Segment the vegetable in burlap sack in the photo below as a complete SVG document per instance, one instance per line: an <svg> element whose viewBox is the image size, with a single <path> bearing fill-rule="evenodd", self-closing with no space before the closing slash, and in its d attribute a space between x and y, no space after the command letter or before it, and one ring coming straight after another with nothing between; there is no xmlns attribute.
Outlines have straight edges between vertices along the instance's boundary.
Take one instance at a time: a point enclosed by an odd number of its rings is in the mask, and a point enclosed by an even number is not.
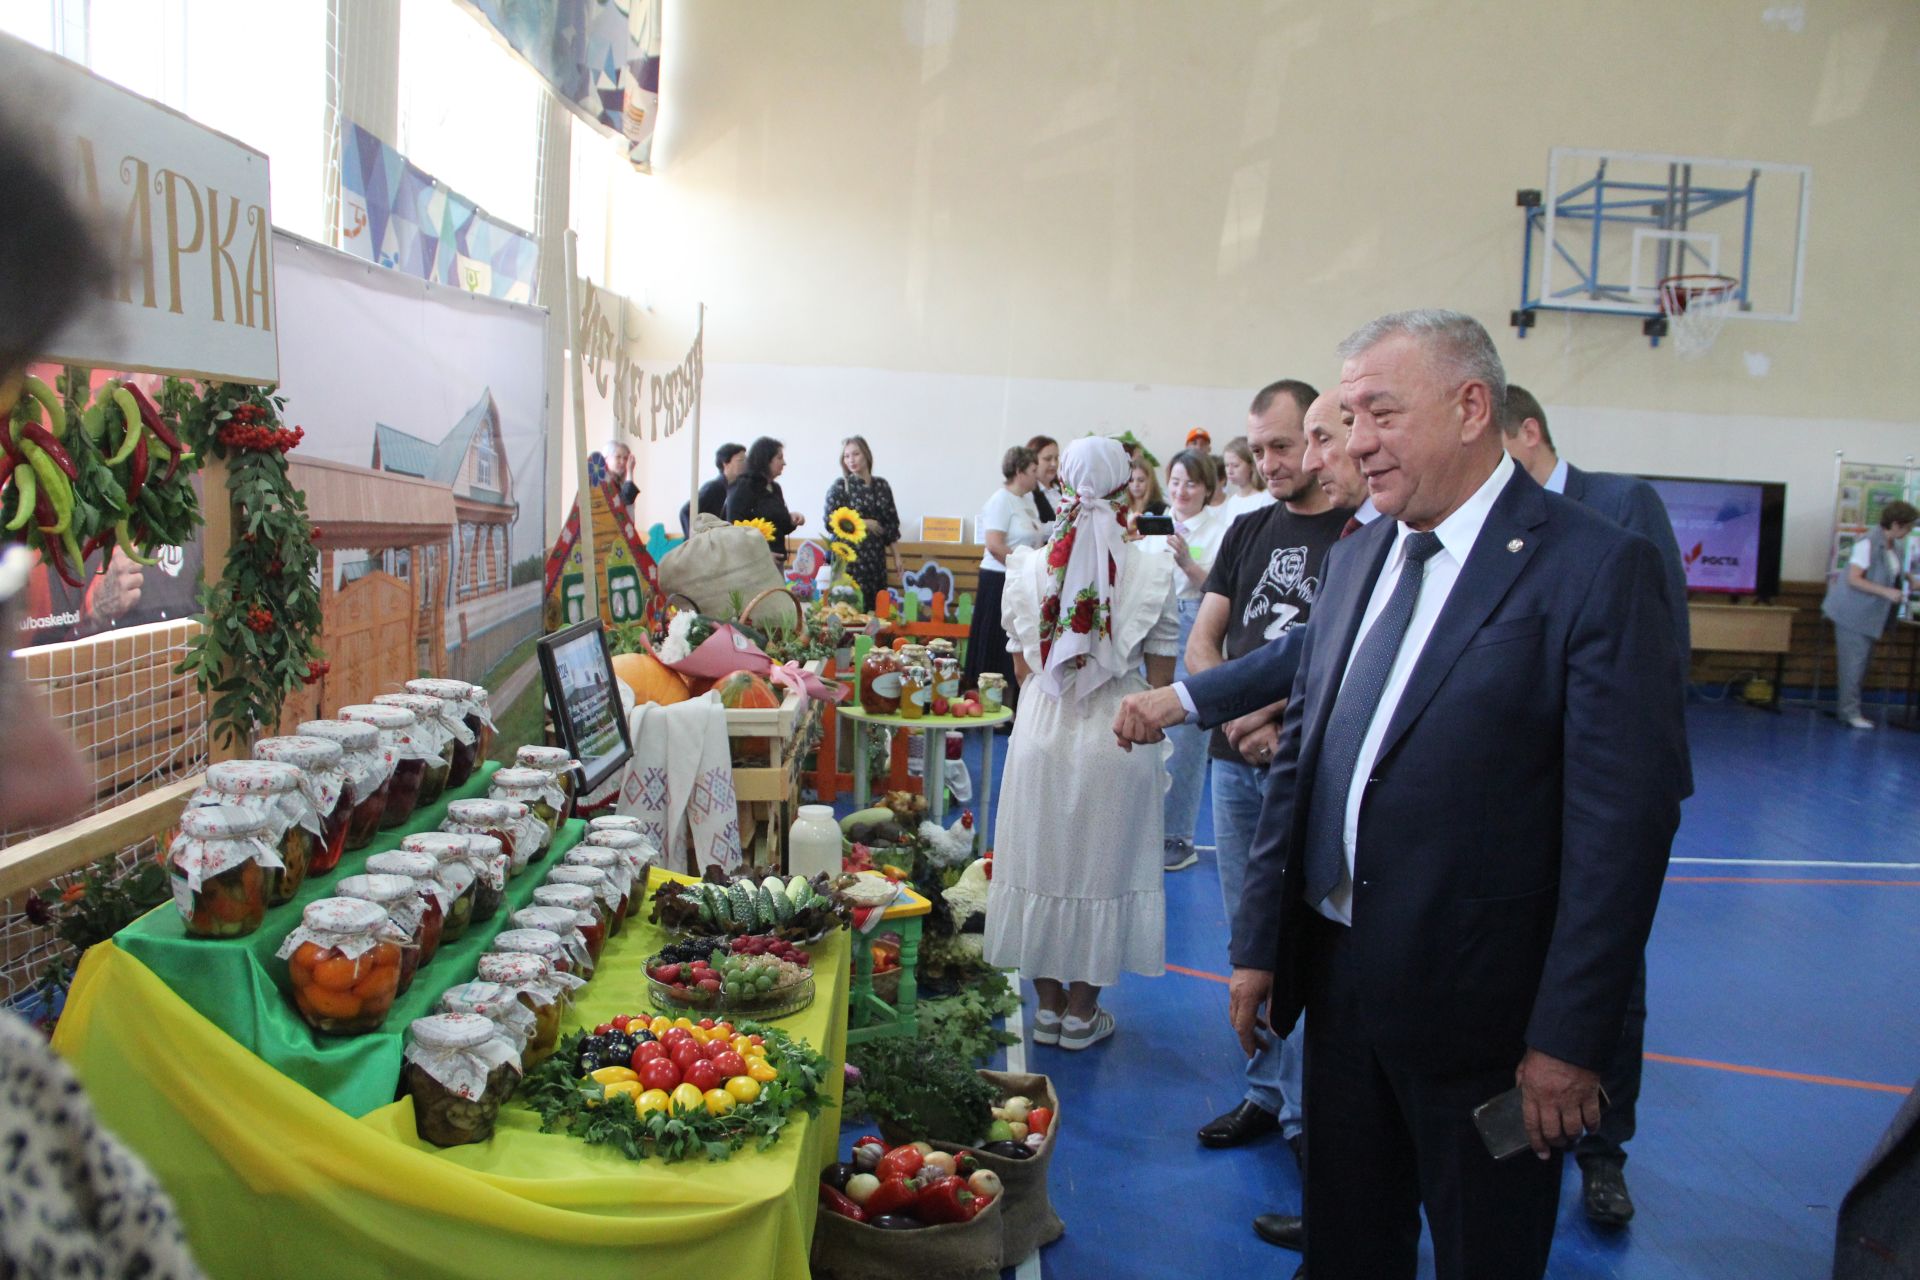
<svg viewBox="0 0 1920 1280"><path fill-rule="evenodd" d="M730 618L735 597L748 602L770 589L784 587L784 579L769 550L767 539L752 527L734 526L717 517L701 514L693 520L688 540L663 556L657 565L662 592L691 601L699 613L718 618ZM783 592L766 598L755 610L757 624L791 628L799 625L798 605Z"/></svg>
<svg viewBox="0 0 1920 1280"><path fill-rule="evenodd" d="M982 1069L978 1074L994 1086L1002 1099L1023 1095L1031 1099L1035 1107L1046 1106L1054 1112L1045 1143L1031 1156L1023 1160L995 1155L973 1144L959 1144L934 1138L931 1144L937 1149L950 1152L972 1150L981 1163L999 1176L1005 1189L998 1206L1005 1211L1005 1265L1016 1266L1041 1246L1048 1244L1064 1235L1064 1224L1055 1212L1048 1195L1048 1173L1061 1124L1060 1102L1045 1075L1008 1073Z"/></svg>
<svg viewBox="0 0 1920 1280"><path fill-rule="evenodd" d="M920 1280L996 1280L1012 1259L1003 1249L1003 1218L1008 1196L1003 1193L969 1222L924 1227L908 1230L885 1230L823 1210L819 1210L810 1262L814 1280L897 1280L904 1275Z"/></svg>

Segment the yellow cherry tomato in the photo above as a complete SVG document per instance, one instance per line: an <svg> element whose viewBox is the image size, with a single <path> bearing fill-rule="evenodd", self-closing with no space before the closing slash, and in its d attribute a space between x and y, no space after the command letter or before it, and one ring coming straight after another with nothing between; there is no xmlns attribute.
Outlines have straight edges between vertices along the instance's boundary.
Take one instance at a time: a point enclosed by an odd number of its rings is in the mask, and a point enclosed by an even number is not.
<svg viewBox="0 0 1920 1280"><path fill-rule="evenodd" d="M625 1096L631 1099L636 1099L642 1091L641 1086L636 1079L609 1083L604 1086L602 1093L603 1099L610 1100L617 1096Z"/></svg>
<svg viewBox="0 0 1920 1280"><path fill-rule="evenodd" d="M651 1089L641 1093L636 1101L636 1109L642 1117L657 1112L669 1112L671 1104L670 1096L665 1090Z"/></svg>
<svg viewBox="0 0 1920 1280"><path fill-rule="evenodd" d="M767 1055L767 1051L764 1045L759 1045L749 1044L746 1050L742 1051L742 1057L759 1058L764 1059Z"/></svg>
<svg viewBox="0 0 1920 1280"><path fill-rule="evenodd" d="M703 1097L704 1105L709 1114L716 1116L722 1115L731 1110L737 1104L734 1095L724 1089L717 1088L706 1091Z"/></svg>
<svg viewBox="0 0 1920 1280"><path fill-rule="evenodd" d="M761 1083L747 1074L729 1079L724 1086L726 1091L739 1103L752 1103L759 1097L761 1090Z"/></svg>
<svg viewBox="0 0 1920 1280"><path fill-rule="evenodd" d="M656 1015L648 1025L648 1030L657 1038L673 1025L671 1021L663 1015Z"/></svg>
<svg viewBox="0 0 1920 1280"><path fill-rule="evenodd" d="M752 1046L745 1036L735 1035L730 1042L731 1049L743 1057L748 1056L748 1052Z"/></svg>
<svg viewBox="0 0 1920 1280"><path fill-rule="evenodd" d="M763 1059L754 1059L748 1063L747 1075L752 1080L763 1084L773 1081L777 1076L777 1070Z"/></svg>
<svg viewBox="0 0 1920 1280"><path fill-rule="evenodd" d="M670 1096L671 1106L674 1112L687 1111L696 1111L704 1105L702 1091L692 1084L682 1083L673 1090Z"/></svg>
<svg viewBox="0 0 1920 1280"><path fill-rule="evenodd" d="M705 1044L715 1039L715 1033L710 1030L696 1027L690 1033L696 1043Z"/></svg>
<svg viewBox="0 0 1920 1280"><path fill-rule="evenodd" d="M673 1020L671 1025L691 1032L696 1028L696 1024L688 1017L683 1016Z"/></svg>
<svg viewBox="0 0 1920 1280"><path fill-rule="evenodd" d="M636 1081L640 1078L637 1073L628 1067L616 1066L608 1066L597 1069L590 1073L590 1078L597 1083L604 1085Z"/></svg>
<svg viewBox="0 0 1920 1280"><path fill-rule="evenodd" d="M713 1030L723 1037L730 1037L734 1035L734 1029L731 1023L723 1021L716 1023Z"/></svg>

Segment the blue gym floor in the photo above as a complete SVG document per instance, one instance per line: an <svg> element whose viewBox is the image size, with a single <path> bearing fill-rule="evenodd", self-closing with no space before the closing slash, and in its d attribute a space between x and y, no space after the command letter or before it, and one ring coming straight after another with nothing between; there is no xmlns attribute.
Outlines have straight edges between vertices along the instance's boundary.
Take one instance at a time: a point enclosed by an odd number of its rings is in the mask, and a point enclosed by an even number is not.
<svg viewBox="0 0 1920 1280"><path fill-rule="evenodd" d="M1579 1174L1569 1160L1550 1275L1558 1280L1800 1280L1829 1273L1837 1206L1856 1171L1920 1070L1920 843L1910 829L1920 785L1920 736L1891 728L1859 733L1804 709L1777 715L1735 706L1693 706L1689 718L1698 792L1687 804L1649 953L1648 1058L1627 1175L1639 1213L1623 1232L1592 1229L1579 1211ZM1064 1280L1178 1276L1205 1258L1204 1274L1291 1277L1299 1256L1261 1243L1248 1224L1258 1212L1299 1209L1294 1160L1276 1137L1233 1152L1201 1149L1193 1130L1239 1100L1242 1058L1225 1019L1225 919L1210 853L1196 867L1168 876L1168 964L1183 969L1152 980L1128 976L1105 1000L1120 1024L1112 1040L1080 1054L1022 1045L1027 1069L1049 1074L1062 1098L1063 1138L1050 1173L1053 1198L1068 1233L1020 1273ZM1200 842L1212 840L1203 803Z"/></svg>

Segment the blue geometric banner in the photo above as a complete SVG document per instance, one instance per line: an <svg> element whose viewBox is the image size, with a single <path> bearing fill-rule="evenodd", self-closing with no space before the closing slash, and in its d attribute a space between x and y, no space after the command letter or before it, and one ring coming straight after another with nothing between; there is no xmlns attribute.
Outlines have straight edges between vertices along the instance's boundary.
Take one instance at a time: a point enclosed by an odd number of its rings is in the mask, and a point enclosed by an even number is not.
<svg viewBox="0 0 1920 1280"><path fill-rule="evenodd" d="M483 213L478 207L411 163L403 155L353 122L343 122L341 167L340 248L369 261L440 283L513 302L532 303L537 272L537 246L533 236Z"/></svg>

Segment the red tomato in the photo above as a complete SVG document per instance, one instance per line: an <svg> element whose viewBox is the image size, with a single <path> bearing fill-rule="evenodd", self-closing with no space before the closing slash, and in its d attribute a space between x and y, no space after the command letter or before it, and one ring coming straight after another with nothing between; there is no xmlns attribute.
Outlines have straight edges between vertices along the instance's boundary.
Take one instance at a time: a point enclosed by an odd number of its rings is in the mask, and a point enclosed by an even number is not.
<svg viewBox="0 0 1920 1280"><path fill-rule="evenodd" d="M764 1040L762 1036L756 1034L748 1037L750 1044L760 1046L764 1044Z"/></svg>
<svg viewBox="0 0 1920 1280"><path fill-rule="evenodd" d="M1051 1109L1040 1107L1030 1109L1028 1120L1029 1133L1044 1135L1048 1132L1053 1116Z"/></svg>
<svg viewBox="0 0 1920 1280"><path fill-rule="evenodd" d="M723 1077L730 1078L746 1074L746 1064L741 1055L729 1049L714 1056L711 1060L713 1065Z"/></svg>
<svg viewBox="0 0 1920 1280"><path fill-rule="evenodd" d="M671 1048L680 1043L692 1043L692 1037L690 1032L683 1028L671 1027L659 1037L660 1041Z"/></svg>
<svg viewBox="0 0 1920 1280"><path fill-rule="evenodd" d="M727 1051L728 1046L725 1040L717 1036L701 1046L702 1056L710 1060Z"/></svg>
<svg viewBox="0 0 1920 1280"><path fill-rule="evenodd" d="M679 1068L666 1057L651 1058L634 1068L639 1072L642 1084L648 1089L659 1089L670 1092L682 1082L682 1074Z"/></svg>
<svg viewBox="0 0 1920 1280"><path fill-rule="evenodd" d="M704 1093L708 1090L718 1087L724 1078L711 1061L701 1060L695 1062L684 1071L684 1082L693 1085Z"/></svg>
<svg viewBox="0 0 1920 1280"><path fill-rule="evenodd" d="M612 1022L598 1024L594 1029L593 1034L603 1036L616 1029Z"/></svg>
<svg viewBox="0 0 1920 1280"><path fill-rule="evenodd" d="M612 1019L611 1025L615 1030L626 1031L632 1019L629 1015L620 1015Z"/></svg>
<svg viewBox="0 0 1920 1280"><path fill-rule="evenodd" d="M710 1030L715 1027L715 1023L713 1019L709 1018L705 1018L700 1020L697 1025L703 1029Z"/></svg>
<svg viewBox="0 0 1920 1280"><path fill-rule="evenodd" d="M632 1069L637 1072L645 1062L658 1059L671 1061L666 1048L657 1041L647 1041L637 1046L631 1061Z"/></svg>
<svg viewBox="0 0 1920 1280"><path fill-rule="evenodd" d="M693 1063L705 1060L699 1046L688 1042L673 1047L668 1055L683 1074L690 1068Z"/></svg>

